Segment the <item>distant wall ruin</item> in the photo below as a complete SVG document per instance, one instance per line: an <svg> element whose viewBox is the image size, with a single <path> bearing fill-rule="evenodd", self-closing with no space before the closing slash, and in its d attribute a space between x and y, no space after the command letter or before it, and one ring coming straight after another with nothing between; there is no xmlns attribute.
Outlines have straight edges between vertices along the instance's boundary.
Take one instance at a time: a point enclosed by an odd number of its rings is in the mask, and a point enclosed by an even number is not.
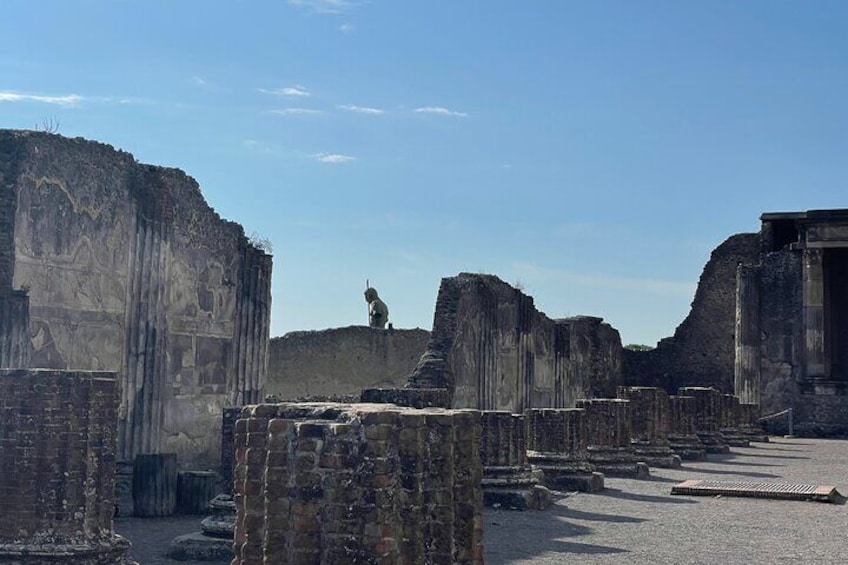
<svg viewBox="0 0 848 565"><path fill-rule="evenodd" d="M361 390L374 387L402 387L426 348L430 333L422 329L377 329L365 326L352 326L318 331L302 331L292 332L270 340L270 354L266 385L266 393L280 399L325 398L351 396L358 397Z"/></svg>
<svg viewBox="0 0 848 565"><path fill-rule="evenodd" d="M30 366L64 369L108 370L118 372L122 394L119 412L118 458L130 460L135 453L165 451L178 453L182 461L211 464L219 458L218 427L223 406L260 401L267 362L270 301L271 257L250 243L239 225L224 220L207 205L196 182L181 171L136 163L132 155L103 144L42 133L2 130L0 139L0 283L6 290L25 289L29 300L29 331L32 347Z"/></svg>
<svg viewBox="0 0 848 565"><path fill-rule="evenodd" d="M736 295L736 271L739 264L752 264L758 262L760 246L759 234L747 233L731 236L714 250L701 275L689 315L676 329L674 336L660 341L655 349L648 351L625 350L623 356L624 381L630 386L655 386L664 388L669 394L674 394L680 386L712 386L724 392L732 392L734 388L733 376L735 351Z"/></svg>
<svg viewBox="0 0 848 565"><path fill-rule="evenodd" d="M408 381L411 388L447 388L451 397L451 407L487 410L506 410L518 413L530 408L553 408L572 407L578 398L613 396L621 380L621 343L619 333L599 318L583 316L553 321L536 309L532 298L494 276L463 273L457 276L442 279L436 306L433 329L428 347Z"/></svg>

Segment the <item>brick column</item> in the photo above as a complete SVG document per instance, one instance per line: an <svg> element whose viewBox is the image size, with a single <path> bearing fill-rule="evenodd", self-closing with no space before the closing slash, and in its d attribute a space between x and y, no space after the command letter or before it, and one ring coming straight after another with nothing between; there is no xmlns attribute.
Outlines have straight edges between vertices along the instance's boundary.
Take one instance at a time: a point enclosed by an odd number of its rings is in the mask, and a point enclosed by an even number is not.
<svg viewBox="0 0 848 565"><path fill-rule="evenodd" d="M683 460L698 461L706 459L706 451L695 432L695 410L696 402L694 397L690 396L670 395L669 400L669 443L673 452Z"/></svg>
<svg viewBox="0 0 848 565"><path fill-rule="evenodd" d="M378 562L408 564L427 562L473 564L482 563L482 504L480 452L480 413L475 411L401 408L393 405L313 403L246 406L236 425L235 499L237 512L234 565L273 564L291 562L353 563Z"/></svg>
<svg viewBox="0 0 848 565"><path fill-rule="evenodd" d="M551 495L548 489L540 485L540 481L527 461L525 416L521 414L513 414L507 411L482 411L481 461L483 468L484 505L520 510L531 509L543 509L551 505Z"/></svg>
<svg viewBox="0 0 848 565"><path fill-rule="evenodd" d="M630 405L626 399L578 399L577 407L586 410L589 461L595 465L597 469L606 475L631 476L649 476L648 466L643 462L638 462L631 442Z"/></svg>
<svg viewBox="0 0 848 565"><path fill-rule="evenodd" d="M595 467L588 461L588 436L586 429L585 410L574 408L568 409L530 409L525 412L527 423L527 457L532 464L542 470L544 483L548 486L560 490L591 492L597 492L604 489L604 474L595 471Z"/></svg>
<svg viewBox="0 0 848 565"><path fill-rule="evenodd" d="M618 397L630 401L631 442L638 460L646 462L650 466L656 467L673 468L679 467L681 463L680 457L675 455L671 450L668 438L669 418L669 405L668 396L664 389L653 387L636 387L620 386L618 390Z"/></svg>
<svg viewBox="0 0 848 565"><path fill-rule="evenodd" d="M696 434L707 452L715 454L728 453L730 449L720 431L720 423L721 413L720 409L721 395L716 389L709 387L683 387L678 390L680 396L690 396L694 398L693 407L693 422Z"/></svg>
<svg viewBox="0 0 848 565"><path fill-rule="evenodd" d="M741 419L741 406L738 397L730 394L722 394L720 397L720 430L727 444L732 447L746 447L750 445L749 440L744 437L740 429Z"/></svg>
<svg viewBox="0 0 848 565"><path fill-rule="evenodd" d="M0 562L35 564L59 562L75 565L125 564L129 542L113 532L115 460L118 392L114 373L46 370L0 370L0 490L3 494L3 509L0 513Z"/></svg>

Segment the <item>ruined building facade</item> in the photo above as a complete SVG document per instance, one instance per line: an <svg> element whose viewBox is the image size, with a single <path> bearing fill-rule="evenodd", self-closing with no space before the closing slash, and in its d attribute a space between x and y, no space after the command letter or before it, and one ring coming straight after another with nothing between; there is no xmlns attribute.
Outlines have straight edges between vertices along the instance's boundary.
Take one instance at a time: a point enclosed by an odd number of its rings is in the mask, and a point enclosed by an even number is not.
<svg viewBox="0 0 848 565"><path fill-rule="evenodd" d="M712 386L726 393L735 393L743 404L756 404L766 416L792 407L796 432L805 435L848 435L848 210L816 210L803 212L762 214L760 233L734 234L714 251L704 270L689 314L672 337L661 341L655 350L644 352L624 351L624 379L628 384L660 386L672 394L681 386Z"/></svg>
<svg viewBox="0 0 848 565"><path fill-rule="evenodd" d="M804 212L762 214L760 260L754 265L739 265L737 280L735 390L743 402L759 403L765 413L793 407L796 431L806 435L848 435L848 210L817 210Z"/></svg>
<svg viewBox="0 0 848 565"><path fill-rule="evenodd" d="M492 275L462 273L457 276L442 279L436 306L433 328L427 349L409 379L408 387L422 389L447 389L449 407L488 410L504 410L520 413L532 408L558 408L573 407L578 398L613 397L621 381L621 342L619 333L600 318L585 316L553 320L535 308L533 298Z"/></svg>
<svg viewBox="0 0 848 565"><path fill-rule="evenodd" d="M28 366L61 369L114 371L118 373L121 392L118 437L118 459L130 459L137 453L175 451L183 462L215 462L219 448L217 431L223 406L261 401L268 351L271 257L250 243L239 225L224 220L207 205L196 182L179 170L140 164L130 155L103 144L42 133L0 130L0 366Z"/></svg>

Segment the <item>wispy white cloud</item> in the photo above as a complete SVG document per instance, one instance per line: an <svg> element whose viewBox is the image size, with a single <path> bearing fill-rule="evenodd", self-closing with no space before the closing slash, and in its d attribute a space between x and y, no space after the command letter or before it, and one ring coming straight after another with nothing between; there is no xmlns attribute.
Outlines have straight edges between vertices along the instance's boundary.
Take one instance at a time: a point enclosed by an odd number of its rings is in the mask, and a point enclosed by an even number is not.
<svg viewBox="0 0 848 565"><path fill-rule="evenodd" d="M355 26L349 23L345 23L341 25L338 27L339 31L345 34L349 34L353 33L356 29Z"/></svg>
<svg viewBox="0 0 848 565"><path fill-rule="evenodd" d="M85 97L75 94L56 96L32 94L28 94L10 91L0 91L0 102L35 102L65 106L73 106L83 101Z"/></svg>
<svg viewBox="0 0 848 565"><path fill-rule="evenodd" d="M434 114L446 116L459 117L466 117L469 115L467 113L450 110L444 107L422 107L414 109L414 113Z"/></svg>
<svg viewBox="0 0 848 565"><path fill-rule="evenodd" d="M343 110L359 113L365 114L376 115L384 114L385 110L377 108L369 107L365 107L353 105L338 105L337 108Z"/></svg>
<svg viewBox="0 0 848 565"><path fill-rule="evenodd" d="M245 139L242 143L245 148L254 152L265 155L275 155L279 153L278 148L260 140L252 139Z"/></svg>
<svg viewBox="0 0 848 565"><path fill-rule="evenodd" d="M282 116L316 116L326 114L323 110L304 108L284 108L269 110L269 113Z"/></svg>
<svg viewBox="0 0 848 565"><path fill-rule="evenodd" d="M312 95L306 88L300 85L295 85L295 86L272 89L268 89L262 88L258 89L261 93L279 96L300 97L308 97Z"/></svg>
<svg viewBox="0 0 848 565"><path fill-rule="evenodd" d="M209 82L205 79L202 77L195 75L191 77L192 82L197 86L204 87L209 86Z"/></svg>
<svg viewBox="0 0 848 565"><path fill-rule="evenodd" d="M319 153L311 156L317 161L323 163L337 164L349 162L355 160L356 158L352 156L341 154L337 154Z"/></svg>
<svg viewBox="0 0 848 565"><path fill-rule="evenodd" d="M696 286L694 283L660 279L628 277L618 277L606 275L574 272L568 270L547 268L527 263L517 263L515 268L523 279L534 282L555 281L581 286L631 292L637 292L667 296L673 295L688 297L693 297Z"/></svg>
<svg viewBox="0 0 848 565"><path fill-rule="evenodd" d="M316 13L325 14L339 14L344 12L356 4L348 0L288 0L288 4L300 8L304 8Z"/></svg>

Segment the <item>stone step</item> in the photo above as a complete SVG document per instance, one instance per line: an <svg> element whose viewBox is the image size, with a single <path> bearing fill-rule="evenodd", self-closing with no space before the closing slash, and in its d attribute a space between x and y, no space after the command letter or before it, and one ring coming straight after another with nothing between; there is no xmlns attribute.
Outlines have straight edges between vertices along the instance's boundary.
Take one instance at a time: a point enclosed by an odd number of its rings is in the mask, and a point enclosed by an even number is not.
<svg viewBox="0 0 848 565"><path fill-rule="evenodd" d="M846 500L833 486L822 486L798 484L700 480L687 480L672 487L671 494L676 495L707 496L721 495L725 496L748 497L790 500L814 501L843 504Z"/></svg>

